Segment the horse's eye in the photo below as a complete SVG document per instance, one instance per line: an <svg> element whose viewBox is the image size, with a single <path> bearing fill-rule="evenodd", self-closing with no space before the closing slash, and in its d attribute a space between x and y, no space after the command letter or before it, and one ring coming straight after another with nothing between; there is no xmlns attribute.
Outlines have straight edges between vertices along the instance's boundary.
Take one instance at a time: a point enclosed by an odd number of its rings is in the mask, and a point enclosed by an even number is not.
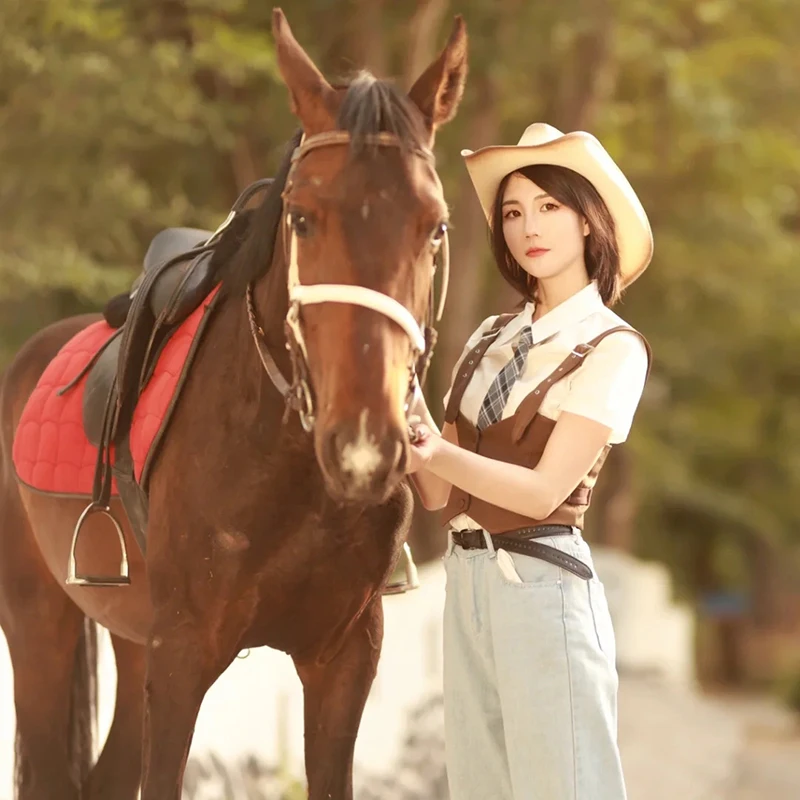
<svg viewBox="0 0 800 800"><path fill-rule="evenodd" d="M311 223L307 216L298 212L292 212L291 217L291 224L297 236L301 238L307 237L311 231Z"/></svg>
<svg viewBox="0 0 800 800"><path fill-rule="evenodd" d="M435 228L431 236L431 243L434 248L437 249L441 246L442 241L446 234L448 229L446 223L441 222Z"/></svg>

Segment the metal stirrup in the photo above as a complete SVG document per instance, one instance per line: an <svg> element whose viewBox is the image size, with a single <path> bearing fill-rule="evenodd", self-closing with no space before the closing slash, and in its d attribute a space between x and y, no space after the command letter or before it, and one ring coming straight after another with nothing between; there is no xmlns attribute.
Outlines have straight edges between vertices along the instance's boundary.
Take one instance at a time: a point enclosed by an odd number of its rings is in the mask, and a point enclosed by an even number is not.
<svg viewBox="0 0 800 800"><path fill-rule="evenodd" d="M405 579L387 584L382 591L383 595L399 594L419 588L420 584L417 568L413 559L408 543L403 543L403 553L405 560Z"/></svg>
<svg viewBox="0 0 800 800"><path fill-rule="evenodd" d="M121 526L110 510L109 506L101 506L92 502L82 513L76 525L72 540L69 557L66 584L71 585L104 587L125 586L130 585L128 554L123 532ZM116 576L90 576L77 574L76 547L82 526L91 515L97 513L105 515L112 521L120 542L121 551L120 574Z"/></svg>

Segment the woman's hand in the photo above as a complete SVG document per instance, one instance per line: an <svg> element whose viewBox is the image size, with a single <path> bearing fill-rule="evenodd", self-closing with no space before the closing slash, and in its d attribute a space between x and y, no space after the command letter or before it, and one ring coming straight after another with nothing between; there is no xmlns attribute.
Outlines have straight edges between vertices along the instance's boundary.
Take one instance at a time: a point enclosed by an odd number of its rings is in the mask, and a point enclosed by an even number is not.
<svg viewBox="0 0 800 800"><path fill-rule="evenodd" d="M441 437L432 431L430 427L420 421L418 417L412 417L409 421L409 435L410 447L409 458L406 470L406 474L412 474L426 467L437 450L441 443Z"/></svg>

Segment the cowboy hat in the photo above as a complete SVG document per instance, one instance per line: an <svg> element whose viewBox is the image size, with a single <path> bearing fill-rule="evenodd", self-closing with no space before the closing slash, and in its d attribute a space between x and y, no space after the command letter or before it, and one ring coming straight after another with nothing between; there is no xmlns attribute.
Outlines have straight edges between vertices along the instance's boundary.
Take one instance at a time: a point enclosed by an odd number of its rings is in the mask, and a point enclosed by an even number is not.
<svg viewBox="0 0 800 800"><path fill-rule="evenodd" d="M598 140L591 134L581 131L564 134L554 127L544 123L534 123L526 128L517 145L503 146L488 146L475 151L465 150L461 152L485 214L490 222L497 189L505 176L523 167L538 164L556 165L571 169L590 181L605 202L614 220L620 255L621 278L624 285L629 285L644 271L652 258L653 248L652 232L646 213L628 180Z"/></svg>

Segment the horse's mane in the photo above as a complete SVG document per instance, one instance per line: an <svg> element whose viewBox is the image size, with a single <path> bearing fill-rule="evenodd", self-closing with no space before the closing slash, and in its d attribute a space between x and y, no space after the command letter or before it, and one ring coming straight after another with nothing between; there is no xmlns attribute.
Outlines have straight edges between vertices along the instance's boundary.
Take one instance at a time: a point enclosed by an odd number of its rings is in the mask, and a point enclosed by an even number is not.
<svg viewBox="0 0 800 800"><path fill-rule="evenodd" d="M255 282L267 272L272 261L282 215L282 195L290 168L292 153L299 144L302 131L297 131L288 144L273 184L268 189L260 206L239 215L222 237L215 258L219 263L219 274L225 293L243 295L249 282ZM377 79L368 72L360 72L348 83L341 87L345 92L337 120L337 127L351 134L351 156L358 156L373 149L364 141L371 133L388 132L395 135L403 147L410 150L424 148L427 143L421 115L415 104L391 82Z"/></svg>
<svg viewBox="0 0 800 800"><path fill-rule="evenodd" d="M226 294L243 295L249 283L257 280L267 272L272 261L275 244L278 239L279 227L283 212L282 196L291 164L291 156L301 139L302 131L297 131L287 145L284 155L273 182L266 191L261 204L257 207L239 214L224 233L216 249L214 257L218 263L217 270Z"/></svg>

